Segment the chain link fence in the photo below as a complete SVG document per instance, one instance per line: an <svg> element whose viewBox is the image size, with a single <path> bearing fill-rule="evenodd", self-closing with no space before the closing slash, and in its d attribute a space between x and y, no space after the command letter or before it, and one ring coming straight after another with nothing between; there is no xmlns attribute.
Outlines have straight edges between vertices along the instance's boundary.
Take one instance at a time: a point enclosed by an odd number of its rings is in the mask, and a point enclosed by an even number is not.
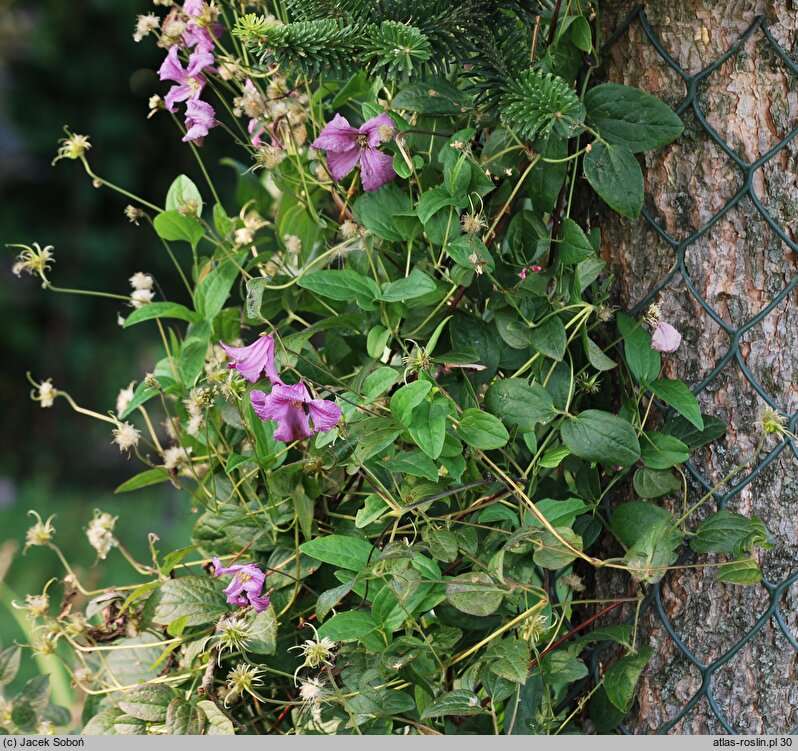
<svg viewBox="0 0 798 751"><path fill-rule="evenodd" d="M745 161L713 128L702 108L700 94L702 85L728 61L743 52L746 43L756 35L773 51L775 64L783 66L785 71L798 76L798 66L777 42L769 30L764 16L757 16L724 54L695 74L687 73L669 53L653 29L643 6L638 4L602 48L605 54L636 24L644 41L652 46L664 64L683 81L687 94L674 110L686 121L689 117L731 161L741 177L741 184L718 212L683 239L677 239L667 232L649 210L643 209L643 219L673 251L675 261L670 269L636 305L631 314L641 314L666 287L687 289L706 314L728 336L728 351L693 390L697 395L709 388L727 368L738 368L742 377L768 406L786 418L789 432L795 433L798 425L798 412L788 415L749 368L740 350L743 336L760 323L798 287L798 274L756 314L737 327L725 321L701 294L690 274L686 260L695 244L744 201L749 201L767 225L792 253L798 253L798 246L768 211L755 189L755 175L798 136L798 127L793 128L778 142L753 162ZM668 578L649 588L642 609L653 611L678 651L700 675L700 687L656 732L663 734L674 728L704 698L722 727L730 734L736 734L735 719L724 714L712 689L716 672L723 667L771 621L798 656L798 642L785 621L780 604L787 590L798 581L797 569L780 582L764 578L760 585L765 591L767 605L752 625L737 641L711 662L703 662L688 646L664 607L662 587ZM798 459L798 445L791 439L779 441L769 452L760 455L758 463L733 484L712 493L718 508L724 508L782 454L791 459ZM685 465L696 486L709 493L714 486L694 462ZM600 658L610 645L602 643L589 654L593 681L600 679ZM686 551L678 561L682 564L692 562L692 555ZM630 732L624 725L619 725L620 733Z"/></svg>

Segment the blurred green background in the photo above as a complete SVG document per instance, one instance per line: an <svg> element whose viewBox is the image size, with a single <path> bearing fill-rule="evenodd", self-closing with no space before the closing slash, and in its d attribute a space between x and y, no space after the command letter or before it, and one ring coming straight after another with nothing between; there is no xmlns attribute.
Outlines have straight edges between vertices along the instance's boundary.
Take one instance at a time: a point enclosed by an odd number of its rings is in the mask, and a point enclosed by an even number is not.
<svg viewBox="0 0 798 751"><path fill-rule="evenodd" d="M118 535L132 552L146 561L148 531L159 535L161 550L187 545L194 516L189 499L162 485L115 497L113 488L141 469L135 459L128 461L111 442L110 426L74 413L62 399L49 410L30 400L26 370L38 381L52 376L54 386L70 392L78 404L103 413L113 408L118 391L133 379L141 380L159 358L159 340L148 325L123 331L117 324L118 313L127 313L124 303L45 292L31 276L16 277L10 272L16 251L3 247L8 243L55 245L56 261L50 277L57 286L129 293L128 277L138 271L150 272L171 298L182 303L179 284L159 241L147 225L132 226L122 214L128 201L108 189L94 189L79 163L64 160L50 167L64 126L91 137L90 161L96 173L134 193L162 202L171 180L181 171L202 185L196 163L167 114L146 120L150 95L165 92L155 73L164 54L150 37L137 45L131 38L136 15L154 9L147 0L0 0L0 318L3 322L4 367L0 371L0 397L3 418L0 433L0 576L5 584L0 611L0 643L27 640L9 609L9 598L39 592L49 577L64 575L52 551L36 547L21 555L30 508L44 516L55 514L56 542L76 565L86 586L95 587L138 581L117 550L95 566L95 554L83 533L96 507L119 516ZM203 152L209 164L218 164L217 144L207 143ZM32 660L25 660L20 680L35 673ZM53 587L56 601L62 591Z"/></svg>

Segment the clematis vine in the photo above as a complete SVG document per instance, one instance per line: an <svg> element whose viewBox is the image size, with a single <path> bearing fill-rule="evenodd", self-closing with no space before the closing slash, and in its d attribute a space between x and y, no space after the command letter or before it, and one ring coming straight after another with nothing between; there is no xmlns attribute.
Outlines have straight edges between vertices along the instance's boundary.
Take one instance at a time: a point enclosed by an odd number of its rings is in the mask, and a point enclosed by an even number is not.
<svg viewBox="0 0 798 751"><path fill-rule="evenodd" d="M682 337L676 328L665 322L659 322L657 325L652 337L652 348L658 351L668 353L674 352L680 345Z"/></svg>
<svg viewBox="0 0 798 751"><path fill-rule="evenodd" d="M177 111L176 104L185 101L198 99L207 82L206 78L202 74L203 70L213 65L214 57L209 51L200 50L192 53L189 57L188 65L184 68L179 59L177 46L172 46L158 72L161 81L168 80L175 83L164 98L166 108L173 113Z"/></svg>
<svg viewBox="0 0 798 751"><path fill-rule="evenodd" d="M210 29L203 24L203 16L208 13L208 9L203 0L184 0L183 11L189 18L186 28L182 36L182 40L187 47L194 47L198 50L211 51L214 46L214 38L218 39L223 34L223 27L217 23L210 24Z"/></svg>
<svg viewBox="0 0 798 751"><path fill-rule="evenodd" d="M274 339L268 335L264 335L248 346L242 347L233 347L220 341L220 345L233 361L227 365L229 369L237 369L245 379L253 383L257 381L263 372L273 384L283 384L275 368L274 361Z"/></svg>
<svg viewBox="0 0 798 751"><path fill-rule="evenodd" d="M268 594L264 595L263 589L267 575L254 564L234 565L226 568L222 566L218 558L213 557L212 561L214 568L214 576L218 577L232 574L233 578L228 586L223 590L227 597L227 603L234 605L244 607L251 605L256 612L266 611L271 603Z"/></svg>
<svg viewBox="0 0 798 751"><path fill-rule="evenodd" d="M182 142L197 141L208 135L209 130L216 125L215 111L211 105L199 99L194 99L187 102L185 123L186 127L186 133L182 139Z"/></svg>
<svg viewBox="0 0 798 751"><path fill-rule="evenodd" d="M380 144L392 139L394 135L394 123L388 115L382 114L368 120L358 129L350 125L346 118L337 113L332 121L326 125L312 145L316 149L324 149L327 154L327 160L330 171L334 179L339 182L360 163L363 188L367 191L374 191L391 181L396 175L394 170L392 157L377 150Z"/></svg>
<svg viewBox="0 0 798 751"><path fill-rule="evenodd" d="M304 384L286 385L282 383L276 383L268 395L259 390L251 391L250 398L253 409L262 420L274 420L279 424L273 435L275 439L287 443L307 438L318 432L328 432L340 421L342 414L340 409L334 402L318 399L313 399ZM310 426L311 419L313 427Z"/></svg>

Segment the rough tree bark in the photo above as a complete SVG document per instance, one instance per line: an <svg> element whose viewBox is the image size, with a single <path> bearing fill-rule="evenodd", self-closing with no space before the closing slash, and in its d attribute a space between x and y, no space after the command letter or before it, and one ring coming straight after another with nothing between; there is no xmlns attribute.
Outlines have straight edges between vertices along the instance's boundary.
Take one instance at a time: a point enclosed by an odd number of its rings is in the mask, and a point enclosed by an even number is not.
<svg viewBox="0 0 798 751"><path fill-rule="evenodd" d="M798 272L798 257L767 225L748 198L686 250L686 268L697 290L721 318L738 327L756 315ZM752 163L798 125L798 80L781 64L759 31L699 88L698 100L711 126L746 161ZM644 162L648 210L671 235L682 240L714 216L743 183L742 174L688 112L684 136L674 145L645 155ZM712 690L719 709L736 732L747 733L787 733L798 727L798 656L773 618L712 677ZM668 52L687 73L694 74L721 56L759 14L763 14L775 39L793 60L798 60L798 3L792 0L671 0L648 2L646 10L652 28ZM711 567L668 575L661 590L664 610L689 649L706 665L725 654L753 627L770 602L766 588L717 584ZM729 509L762 517L778 546L759 559L766 578L781 583L798 568L798 460L789 446L759 477L731 500ZM653 609L643 619L642 636L655 650L627 725L634 733L652 733L673 718L702 685L698 670L681 654ZM740 340L740 357L785 414L798 412L798 298L794 292ZM752 451L762 433L756 423L764 405L733 360L699 396L703 411L729 422L728 436L695 458L706 479L715 482ZM621 305L627 309L641 300L674 265L675 253L642 219L631 222L601 211L591 220L601 228L603 253L620 282ZM677 354L666 357L666 370L694 386L704 380L730 348L730 338L700 307L680 274L657 296L667 320L681 330L684 340ZM613 46L604 63L604 79L639 87L676 106L686 94L684 83L664 63L635 22ZM798 240L798 138L755 174L752 182L757 194L791 240ZM705 697L670 733L726 733ZM601 5L603 38L607 39L634 6L630 0L609 0ZM787 631L798 640L798 582L784 592L779 603ZM627 585L616 579L602 585L617 594Z"/></svg>

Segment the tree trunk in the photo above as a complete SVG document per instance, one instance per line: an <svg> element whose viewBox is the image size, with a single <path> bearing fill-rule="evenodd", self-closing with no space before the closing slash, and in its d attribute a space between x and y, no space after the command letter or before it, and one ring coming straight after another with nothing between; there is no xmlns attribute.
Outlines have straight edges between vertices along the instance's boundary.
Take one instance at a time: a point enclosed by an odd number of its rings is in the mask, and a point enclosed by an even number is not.
<svg viewBox="0 0 798 751"><path fill-rule="evenodd" d="M729 423L728 435L694 457L697 469L711 486L753 452L762 432L757 423L768 397L784 416L798 413L798 300L789 283L798 284L798 139L753 172L750 186L784 234L784 239L769 226L749 194L701 236L675 249L643 218L631 222L600 208L591 220L601 228L603 255L618 278L622 309L659 302L665 319L681 331L684 341L675 355L665 355L666 372L698 388L702 410ZM794 443L782 445L770 437L765 453L734 478L739 484L776 449L772 463L737 492L727 485L699 516L711 512L726 493L730 510L762 517L777 546L759 558L766 580L761 586L745 587L718 584L711 567L682 570L667 576L659 590L665 622L653 606L641 620L641 643L649 643L656 652L639 685L639 696L625 724L633 733L789 733L798 726L798 457ZM699 83L695 102L718 135L746 163L753 163L798 127L798 78L777 55L760 25L728 60ZM710 136L690 106L684 111L685 133L674 145L645 154L646 207L652 219L679 244L710 222L745 184L745 173ZM689 77L720 58L761 14L772 38L798 62L798 4L793 0L672 0L649 3L645 10L653 34ZM683 79L668 66L647 37L638 17L608 48L601 78L642 88L677 108L689 93ZM633 8L633 2L612 0L600 7L603 40L609 39ZM702 666L718 665L702 674L667 632L666 620ZM776 298L780 302L750 328L745 326ZM702 297L726 329L698 303L695 292ZM693 502L706 491L695 482L690 492ZM613 577L613 596L628 585ZM695 696L694 707L680 715ZM672 275L659 291L657 284Z"/></svg>

